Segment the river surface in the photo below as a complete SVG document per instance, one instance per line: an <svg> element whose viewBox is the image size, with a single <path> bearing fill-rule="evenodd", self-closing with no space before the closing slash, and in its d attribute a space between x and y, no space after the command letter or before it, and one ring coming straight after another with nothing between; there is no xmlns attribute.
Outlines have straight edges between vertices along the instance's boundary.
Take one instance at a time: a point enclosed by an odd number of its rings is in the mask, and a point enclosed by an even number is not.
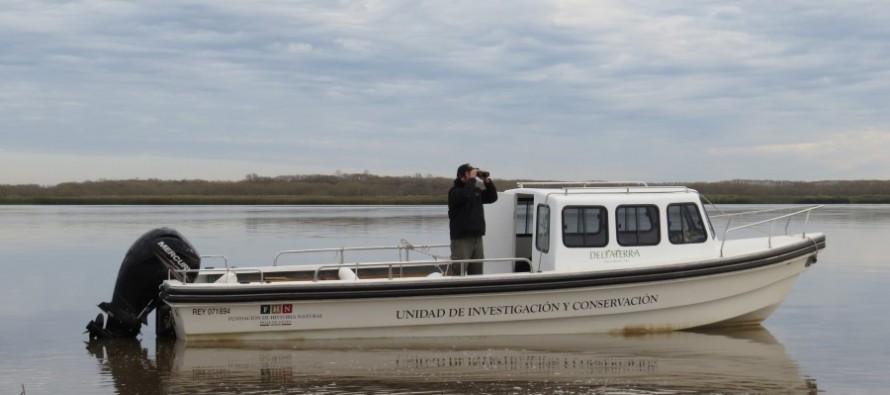
<svg viewBox="0 0 890 395"><path fill-rule="evenodd" d="M88 344L83 327L100 312L95 304L111 299L119 265L128 247L147 230L162 226L177 228L203 254L224 254L232 266L270 264L279 250L351 246L395 246L403 238L415 244L447 243L447 215L442 206L329 207L277 206L0 206L0 394L372 394L450 394L473 393L512 394L758 394L878 394L890 389L890 353L888 303L890 296L890 265L885 248L890 244L890 205L845 205L820 208L811 217L807 230L826 233L828 247L820 254L819 261L801 276L783 305L760 327L749 329L625 336L592 335L270 343L245 347L223 344L194 346L155 339L153 324L144 327L138 340ZM755 210L765 206L724 206L728 211Z"/></svg>

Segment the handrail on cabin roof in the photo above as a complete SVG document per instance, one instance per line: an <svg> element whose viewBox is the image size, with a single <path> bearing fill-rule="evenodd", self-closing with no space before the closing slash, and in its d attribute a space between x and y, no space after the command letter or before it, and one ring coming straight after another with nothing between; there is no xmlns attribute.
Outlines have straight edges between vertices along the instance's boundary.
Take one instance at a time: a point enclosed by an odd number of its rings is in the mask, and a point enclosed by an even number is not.
<svg viewBox="0 0 890 395"><path fill-rule="evenodd" d="M630 185L635 186L650 187L645 181L521 181L517 182L518 188L524 188L529 185L533 185L549 187L561 187L578 186L582 187L601 186L623 186Z"/></svg>

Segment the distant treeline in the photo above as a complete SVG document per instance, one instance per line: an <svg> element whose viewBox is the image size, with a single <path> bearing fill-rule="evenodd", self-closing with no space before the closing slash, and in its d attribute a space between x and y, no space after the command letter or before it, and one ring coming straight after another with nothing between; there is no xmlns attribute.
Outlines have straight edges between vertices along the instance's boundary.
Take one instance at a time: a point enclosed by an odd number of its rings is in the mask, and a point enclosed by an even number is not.
<svg viewBox="0 0 890 395"><path fill-rule="evenodd" d="M823 204L890 204L890 180L851 180L801 181L747 180L730 180L731 181L685 183L688 187L698 190L714 203L742 203L746 204L767 203Z"/></svg>
<svg viewBox="0 0 890 395"><path fill-rule="evenodd" d="M266 204L270 205L301 204L445 204L447 191L453 183L452 179L418 175L397 177L362 174L304 175L265 177L252 174L239 181L173 180L106 180L64 183L53 186L25 185L0 185L0 204ZM818 203L841 204L890 203L890 180L820 181L811 182L755 180L731 180L715 182L669 183L673 185L684 185L700 191L713 203ZM499 180L495 181L500 190L516 187L517 180Z"/></svg>

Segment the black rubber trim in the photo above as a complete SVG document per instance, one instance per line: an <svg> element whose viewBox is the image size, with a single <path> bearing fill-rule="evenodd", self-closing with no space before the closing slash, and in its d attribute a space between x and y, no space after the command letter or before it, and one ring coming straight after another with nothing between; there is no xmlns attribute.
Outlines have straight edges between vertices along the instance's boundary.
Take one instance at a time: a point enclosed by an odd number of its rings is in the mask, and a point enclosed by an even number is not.
<svg viewBox="0 0 890 395"><path fill-rule="evenodd" d="M335 286L309 286L302 284L270 284L221 288L183 286L172 287L167 284L161 286L161 298L168 303L215 303L266 302L410 297L478 294L568 289L597 286L653 282L728 273L772 265L815 252L825 247L825 236L820 236L780 248L772 249L756 254L728 259L720 259L685 265L674 265L656 268L633 270L620 270L596 273L533 274L504 278L493 278L470 276L459 281L363 282L340 282Z"/></svg>

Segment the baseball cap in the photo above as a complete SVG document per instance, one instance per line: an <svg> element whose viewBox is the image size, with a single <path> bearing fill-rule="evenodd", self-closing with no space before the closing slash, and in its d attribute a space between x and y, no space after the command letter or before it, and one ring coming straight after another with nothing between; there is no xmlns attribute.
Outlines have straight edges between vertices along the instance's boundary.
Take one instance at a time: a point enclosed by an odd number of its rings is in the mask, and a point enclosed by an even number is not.
<svg viewBox="0 0 890 395"><path fill-rule="evenodd" d="M476 168L469 164L470 163L467 163L460 165L457 170L457 174L456 175L458 178L464 175L465 173L470 171Z"/></svg>

